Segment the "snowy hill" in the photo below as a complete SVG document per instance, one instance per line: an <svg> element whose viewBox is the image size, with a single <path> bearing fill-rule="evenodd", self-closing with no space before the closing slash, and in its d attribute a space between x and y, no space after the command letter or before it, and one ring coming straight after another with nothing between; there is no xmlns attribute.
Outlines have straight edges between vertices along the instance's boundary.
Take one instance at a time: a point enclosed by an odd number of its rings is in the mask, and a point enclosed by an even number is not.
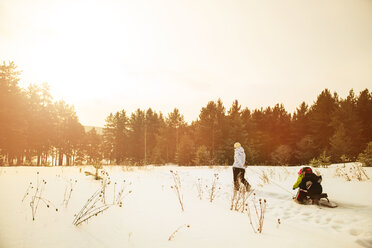
<svg viewBox="0 0 372 248"><path fill-rule="evenodd" d="M267 167L253 166L247 168L246 177L255 191L246 200L243 211L231 210L232 200L232 172L231 167L222 166L210 167L147 166L141 167L108 166L99 174L104 180L95 180L90 174L96 173L92 166L79 167L0 167L0 247L19 248L23 247L38 248L87 247L91 248L112 247L153 247L157 248L172 247L177 248L276 247L326 248L333 247L372 247L372 181L364 176L360 182L349 167L335 166L315 170L323 176L323 189L339 207L333 209L314 205L300 205L292 201L292 197L296 192L291 189L296 180L299 167ZM83 211L85 206L88 211L93 211L92 217L76 226L72 223ZM259 199L266 202L262 229L262 233L257 233L258 219L261 210ZM96 215L93 210L100 206L108 206L104 211ZM372 178L372 168L364 168L367 177ZM343 175L341 170L349 175L350 181ZM96 200L96 207L88 207ZM179 181L171 172L177 173ZM180 198L175 191L179 188ZM96 198L91 196L98 191ZM184 208L182 212L181 202Z"/></svg>

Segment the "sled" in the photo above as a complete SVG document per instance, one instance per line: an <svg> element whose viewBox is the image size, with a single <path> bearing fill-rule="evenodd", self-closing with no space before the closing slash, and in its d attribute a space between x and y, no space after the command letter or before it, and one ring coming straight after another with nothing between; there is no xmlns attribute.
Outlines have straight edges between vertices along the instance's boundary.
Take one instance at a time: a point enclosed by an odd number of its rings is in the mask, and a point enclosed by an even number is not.
<svg viewBox="0 0 372 248"><path fill-rule="evenodd" d="M338 206L337 204L328 200L328 198L323 198L319 200L318 205L327 207L332 208L334 208Z"/></svg>
<svg viewBox="0 0 372 248"><path fill-rule="evenodd" d="M305 201L302 203L300 204L309 205L314 205L323 206L331 208L333 208L337 207L337 204L329 200L328 197L327 193L321 193L323 194L318 194L310 196L307 196ZM295 202L297 202L298 203L296 199Z"/></svg>
<svg viewBox="0 0 372 248"><path fill-rule="evenodd" d="M336 206L338 205L328 199L328 195L325 193L321 193L323 194L314 195L310 198L313 200L313 203L322 206L324 206L332 208L338 207Z"/></svg>

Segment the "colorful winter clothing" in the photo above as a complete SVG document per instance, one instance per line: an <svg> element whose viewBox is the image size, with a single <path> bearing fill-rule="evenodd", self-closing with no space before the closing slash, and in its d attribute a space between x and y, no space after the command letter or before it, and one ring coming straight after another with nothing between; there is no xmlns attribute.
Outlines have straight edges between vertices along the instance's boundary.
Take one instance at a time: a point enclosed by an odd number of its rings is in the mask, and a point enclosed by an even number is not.
<svg viewBox="0 0 372 248"><path fill-rule="evenodd" d="M304 176L304 174L300 174L298 177L297 181L296 182L293 186L293 190L299 187L300 183L301 183Z"/></svg>
<svg viewBox="0 0 372 248"><path fill-rule="evenodd" d="M321 194L322 192L322 187L320 183L322 179L322 177L317 175L313 173L306 173L303 178L299 186L301 188L299 189L307 190L309 194L309 195L316 194Z"/></svg>
<svg viewBox="0 0 372 248"><path fill-rule="evenodd" d="M301 173L298 178L296 183L293 185L293 189L299 187L298 194L297 192L296 200L301 203L305 200L308 195L310 198L315 195L318 195L322 193L322 188L321 184L322 178L323 177L315 175L309 167L304 167L306 168L302 169Z"/></svg>

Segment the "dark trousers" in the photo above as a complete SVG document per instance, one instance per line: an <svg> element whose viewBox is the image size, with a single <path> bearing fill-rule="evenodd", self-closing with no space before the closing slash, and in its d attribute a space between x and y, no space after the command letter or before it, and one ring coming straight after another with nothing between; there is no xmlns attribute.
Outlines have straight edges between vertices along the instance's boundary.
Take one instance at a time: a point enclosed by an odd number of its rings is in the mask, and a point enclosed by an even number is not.
<svg viewBox="0 0 372 248"><path fill-rule="evenodd" d="M307 192L303 191L302 191L300 188L297 193L296 199L299 203L303 203L307 195L308 195Z"/></svg>
<svg viewBox="0 0 372 248"><path fill-rule="evenodd" d="M321 194L322 192L322 186L319 184L314 184L305 191L303 189L299 189L296 198L296 200L301 203L304 202L304 201L306 198L308 196L313 199L317 197L316 196ZM318 199L319 201L319 198Z"/></svg>
<svg viewBox="0 0 372 248"><path fill-rule="evenodd" d="M236 191L238 191L240 187L240 183L241 183L245 186L247 191L249 190L249 185L248 181L244 178L245 173L245 169L233 167L233 171L234 189Z"/></svg>

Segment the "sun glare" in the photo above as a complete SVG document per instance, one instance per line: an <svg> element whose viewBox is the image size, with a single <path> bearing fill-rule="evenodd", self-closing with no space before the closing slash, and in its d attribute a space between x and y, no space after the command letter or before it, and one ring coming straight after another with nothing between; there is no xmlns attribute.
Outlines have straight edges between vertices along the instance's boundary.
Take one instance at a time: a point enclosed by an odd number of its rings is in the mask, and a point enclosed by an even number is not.
<svg viewBox="0 0 372 248"><path fill-rule="evenodd" d="M44 33L32 42L30 52L28 55L29 60L26 67L35 74L34 76L42 81L47 81L51 86L51 90L55 92L57 95L68 99L73 98L88 90L93 95L105 94L99 86L108 81L114 81L121 78L119 67L121 63L117 55L119 51L119 43L123 46L124 39L115 31L116 27L112 14L102 6L95 4L90 4L74 3L72 7L71 3L59 6L55 6L52 11L38 19L45 26Z"/></svg>
<svg viewBox="0 0 372 248"><path fill-rule="evenodd" d="M326 87L345 96L352 87L357 92L369 86L371 75L370 45L372 36L369 28L371 21L370 4L364 1L357 4L345 3L333 8L332 3L319 2L291 4L286 1L280 4L276 1L182 1L162 0L158 1L78 0L39 0L35 1L17 0L2 0L0 6L0 53L4 61L13 61L22 72L20 86L26 87L31 83L49 83L52 96L57 100L63 99L79 109L83 106L98 106L97 102L104 102L105 113L122 109L132 112L139 108L153 108L165 112L175 107L180 108L189 122L196 119L201 107L209 101L221 98L227 107L236 99L251 109L270 106L282 102L290 113L303 101L311 103L319 92Z"/></svg>

